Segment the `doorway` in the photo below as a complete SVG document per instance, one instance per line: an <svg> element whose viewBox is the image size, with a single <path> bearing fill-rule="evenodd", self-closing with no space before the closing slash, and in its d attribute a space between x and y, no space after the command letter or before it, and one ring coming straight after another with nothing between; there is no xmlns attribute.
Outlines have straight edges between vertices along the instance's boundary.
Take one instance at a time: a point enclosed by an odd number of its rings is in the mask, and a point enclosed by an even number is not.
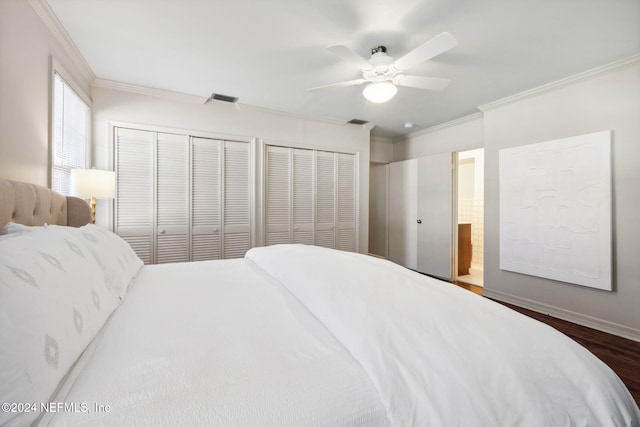
<svg viewBox="0 0 640 427"><path fill-rule="evenodd" d="M482 287L483 282L484 224L484 149L481 148L457 153L457 238L458 236L456 259L457 270L456 275L457 281Z"/></svg>

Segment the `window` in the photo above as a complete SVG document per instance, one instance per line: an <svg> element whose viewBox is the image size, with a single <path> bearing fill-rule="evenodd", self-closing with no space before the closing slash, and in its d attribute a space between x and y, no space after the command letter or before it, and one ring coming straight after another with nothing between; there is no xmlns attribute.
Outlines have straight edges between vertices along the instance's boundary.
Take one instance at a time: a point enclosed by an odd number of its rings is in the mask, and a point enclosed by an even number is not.
<svg viewBox="0 0 640 427"><path fill-rule="evenodd" d="M55 191L68 196L70 192L70 174L72 169L81 168L86 168L89 151L90 119L90 107L56 69L53 74L52 127L52 146L51 153L52 157L51 188Z"/></svg>

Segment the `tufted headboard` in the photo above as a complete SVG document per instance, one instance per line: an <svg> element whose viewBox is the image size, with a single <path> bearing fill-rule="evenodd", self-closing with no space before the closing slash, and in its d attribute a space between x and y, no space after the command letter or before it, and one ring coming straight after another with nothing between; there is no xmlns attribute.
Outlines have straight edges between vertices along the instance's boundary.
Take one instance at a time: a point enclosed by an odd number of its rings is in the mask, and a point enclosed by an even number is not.
<svg viewBox="0 0 640 427"><path fill-rule="evenodd" d="M0 179L0 229L9 221L27 225L43 225L44 223L79 227L91 222L91 211L89 205L82 199L69 196L64 196L49 189L38 185L8 180Z"/></svg>

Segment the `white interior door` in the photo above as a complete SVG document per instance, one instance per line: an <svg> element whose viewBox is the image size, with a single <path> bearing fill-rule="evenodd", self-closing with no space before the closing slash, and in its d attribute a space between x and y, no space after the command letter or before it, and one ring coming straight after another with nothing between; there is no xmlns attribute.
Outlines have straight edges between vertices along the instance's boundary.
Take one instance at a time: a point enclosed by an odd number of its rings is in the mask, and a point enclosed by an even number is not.
<svg viewBox="0 0 640 427"><path fill-rule="evenodd" d="M415 270L417 266L417 234L418 226L417 222L418 216L418 162L415 158L405 161L390 163L389 169L389 259L396 263Z"/></svg>
<svg viewBox="0 0 640 427"><path fill-rule="evenodd" d="M448 280L452 279L452 243L453 239L452 212L453 179L452 158L452 153L443 153L417 159L418 163L417 171L418 183L417 189L418 193L417 212L420 223L417 227L417 271Z"/></svg>

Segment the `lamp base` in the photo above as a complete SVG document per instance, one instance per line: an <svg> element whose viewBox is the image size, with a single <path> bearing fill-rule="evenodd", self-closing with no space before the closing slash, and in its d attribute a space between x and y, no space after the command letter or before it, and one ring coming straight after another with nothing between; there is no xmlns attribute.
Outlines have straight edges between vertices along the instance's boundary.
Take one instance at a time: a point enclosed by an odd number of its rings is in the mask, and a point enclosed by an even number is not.
<svg viewBox="0 0 640 427"><path fill-rule="evenodd" d="M92 196L90 204L91 208L91 224L95 224L96 205L96 198Z"/></svg>

